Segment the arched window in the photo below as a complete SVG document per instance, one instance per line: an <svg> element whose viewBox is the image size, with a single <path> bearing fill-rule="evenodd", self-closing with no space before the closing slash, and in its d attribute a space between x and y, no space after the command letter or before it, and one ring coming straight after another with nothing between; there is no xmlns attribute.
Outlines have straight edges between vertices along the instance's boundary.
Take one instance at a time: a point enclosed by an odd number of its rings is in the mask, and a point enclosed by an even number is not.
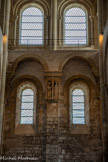
<svg viewBox="0 0 108 162"><path fill-rule="evenodd" d="M27 82L23 82L18 86L17 90L16 111L16 126L19 125L24 125L22 124L31 125L36 125L36 111L37 111L36 107L37 103L36 104L37 96L37 90L35 85L31 82L25 81Z"/></svg>
<svg viewBox="0 0 108 162"><path fill-rule="evenodd" d="M68 11L67 9L64 15L64 44L67 45L74 45L72 46L81 45L87 45L87 16L86 12L82 9L78 7L71 7L73 8L69 8Z"/></svg>
<svg viewBox="0 0 108 162"><path fill-rule="evenodd" d="M88 87L85 83L81 82L77 82L73 83L70 87L70 126L73 127L77 125L79 127L84 126L86 126L84 125L89 126L89 122L90 124L89 119L89 91Z"/></svg>
<svg viewBox="0 0 108 162"><path fill-rule="evenodd" d="M27 8L22 12L21 17L20 32L20 42L18 42L22 45L43 45L44 33L43 29L44 25L44 15L42 11L38 8L34 7L31 7Z"/></svg>
<svg viewBox="0 0 108 162"><path fill-rule="evenodd" d="M34 104L34 93L32 89L27 89L29 88L25 89L22 91L21 100L21 116L20 123L23 124L33 124L33 118Z"/></svg>
<svg viewBox="0 0 108 162"><path fill-rule="evenodd" d="M84 102L85 98L85 95L83 90L81 89L74 89L72 92L72 123L75 124L85 124L85 100Z"/></svg>

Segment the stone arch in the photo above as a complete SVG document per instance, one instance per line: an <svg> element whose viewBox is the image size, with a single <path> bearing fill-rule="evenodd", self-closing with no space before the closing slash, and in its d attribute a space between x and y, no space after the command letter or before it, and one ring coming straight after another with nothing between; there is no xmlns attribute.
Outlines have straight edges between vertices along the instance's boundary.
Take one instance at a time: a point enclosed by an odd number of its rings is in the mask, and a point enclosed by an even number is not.
<svg viewBox="0 0 108 162"><path fill-rule="evenodd" d="M35 84L36 85L37 83L37 89L38 87L41 91L42 93L43 90L42 85L38 78L35 77L31 75L24 75L20 77L15 79L12 83L11 81L11 90L16 87L18 87L18 84L19 86L22 82L27 81L29 81Z"/></svg>
<svg viewBox="0 0 108 162"><path fill-rule="evenodd" d="M66 107L67 115L67 116L69 120L69 123L71 119L70 118L70 97L69 99L70 94L69 91L71 87L71 85L76 84L80 84L78 85L85 84L87 86L88 92L88 103L86 103L87 109L86 113L89 113L87 114L86 115L88 126L90 126L90 121L94 118L93 113L92 113L95 106L95 105L96 104L94 103L99 104L100 95L100 91L99 84L94 84L91 79L83 75L75 75L71 77L66 80L64 85L63 88L63 96L64 100L63 101ZM95 103L92 101L96 100L95 101ZM74 129L72 129L73 131L74 133ZM88 131L86 132L89 132L89 128ZM76 131L76 126L75 129ZM79 132L78 130L77 133Z"/></svg>
<svg viewBox="0 0 108 162"><path fill-rule="evenodd" d="M72 84L76 82L77 84L77 82L81 82L87 85L89 89L95 89L95 92L98 99L99 95L99 85L94 83L93 82L91 79L86 76L82 75L75 75L71 77L66 80L63 86L63 90L65 101L66 106L69 102L69 92L68 94L69 90L69 89L71 85ZM91 92L89 92L90 94L88 95L91 95Z"/></svg>
<svg viewBox="0 0 108 162"><path fill-rule="evenodd" d="M83 56L78 55L80 56L74 56L76 55L68 57L67 57L62 61L61 62L59 65L59 70L62 71L64 67L68 62L69 61L72 59L73 60L74 59L78 59L83 61L87 63L88 65L89 66L90 66L94 75L97 76L99 75L98 67L96 67L94 62L91 58L87 58L87 59Z"/></svg>
<svg viewBox="0 0 108 162"><path fill-rule="evenodd" d="M66 0L68 1L63 0L59 5L58 7L59 23L59 30L58 28L59 38L60 40L64 40L64 12L67 7L70 6L69 8L73 6L77 6L78 7L79 5L79 8L83 9L86 14L87 20L87 30L86 28L87 36L87 45L85 46L91 46L93 45L94 47L94 41L91 39L93 39L95 34L93 30L94 30L93 25L94 27L94 18L96 18L96 14L95 9L92 3L88 0L87 1L81 0L82 1L78 0L77 2L73 0ZM63 45L64 45L63 41L59 41L60 44Z"/></svg>
<svg viewBox="0 0 108 162"><path fill-rule="evenodd" d="M16 69L20 63L26 61L27 60L31 60L36 61L40 63L46 72L49 68L48 69L48 64L45 62L46 61L38 56L36 56L32 54L25 54L23 55L22 55L17 58L16 59L12 65L10 66L9 67L9 74L8 74L10 79L11 78L12 78L16 70Z"/></svg>
<svg viewBox="0 0 108 162"><path fill-rule="evenodd" d="M31 0L32 1L26 0L22 0L24 1L20 0L16 2L13 9L13 14L17 16L23 6L31 4L31 3L36 4L42 7L44 11L44 12L46 15L47 16L48 16L50 8L48 3L47 2L47 1L40 0L42 1L36 0L37 1Z"/></svg>
<svg viewBox="0 0 108 162"><path fill-rule="evenodd" d="M29 81L35 85L36 85L37 89L37 91L41 94L39 95L40 97L39 102L41 105L42 101L42 97L44 92L43 91L43 87L41 83L38 78L35 77L31 75L24 75L20 77L15 79L14 81L8 82L8 84L6 84L6 101L7 99L7 102L10 97L12 92L13 95L14 89L17 93L17 87L23 82L27 82L25 81L29 82Z"/></svg>
<svg viewBox="0 0 108 162"><path fill-rule="evenodd" d="M95 85L92 80L84 75L75 75L71 77L70 77L65 81L64 88L65 88L67 84L68 86L70 82L80 81L83 82L89 86L90 86L90 84L94 85L95 87Z"/></svg>
<svg viewBox="0 0 108 162"><path fill-rule="evenodd" d="M44 104L44 95L45 97L43 90L43 88L41 82L38 80L39 79L31 75L24 75L20 77L15 79L14 81L9 84L9 82L6 86L6 93L5 104L6 108L10 110L11 112L10 118L12 122L10 122L10 126L12 127L12 130L11 130L14 134L15 130L15 124L16 126L15 121L16 108L17 100L17 90L19 85L23 83L29 82L33 84L34 84L35 87L36 85L37 93L36 91L37 96L36 96L37 101L36 105L37 103L36 109L37 107L37 117L35 125L36 124L37 124L36 131L38 131L39 124L38 126L39 118L39 112L40 106Z"/></svg>
<svg viewBox="0 0 108 162"><path fill-rule="evenodd" d="M85 7L90 14L91 12L91 15L94 14L95 11L93 5L89 0L85 1L83 0L81 1L79 0L76 2L72 0L66 0L68 1L63 0L59 5L58 9L59 15L62 15L66 7L73 3L73 4L76 3L74 4L79 4Z"/></svg>
<svg viewBox="0 0 108 162"><path fill-rule="evenodd" d="M50 10L50 5L46 2L48 1L40 0L42 1L38 0L20 0L16 2L13 6L13 13L12 13L14 16L13 15L14 19L12 19L10 23L12 24L11 31L9 37L10 40L11 38L10 45L11 47L12 45L12 43L15 47L18 46L20 44L19 41L20 37L20 33L21 19L21 14L22 10L23 10L28 7L36 7L40 9L44 14L44 32L43 34L44 38L44 42L45 46L47 43L46 39L47 39L49 33L49 29L48 22L49 21L48 17ZM14 28L13 26L14 23Z"/></svg>

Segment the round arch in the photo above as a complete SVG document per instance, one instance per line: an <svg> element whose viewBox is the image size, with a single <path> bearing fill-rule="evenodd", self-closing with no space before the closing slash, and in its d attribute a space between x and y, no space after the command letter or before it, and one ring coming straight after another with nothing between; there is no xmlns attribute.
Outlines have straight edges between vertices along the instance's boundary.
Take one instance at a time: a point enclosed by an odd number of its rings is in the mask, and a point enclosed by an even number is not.
<svg viewBox="0 0 108 162"><path fill-rule="evenodd" d="M66 0L68 1L63 0L59 5L58 9L59 15L63 15L64 10L69 6L69 7L73 5L76 5L82 8L82 9L86 9L88 13L92 15L93 14L95 14L95 11L92 3L89 1L88 0L86 1L83 0L81 1L78 0L77 3L72 0Z"/></svg>
<svg viewBox="0 0 108 162"><path fill-rule="evenodd" d="M94 75L97 76L98 76L99 72L97 66L96 68L95 64L93 60L88 58L87 60L84 56L71 56L66 58L62 61L61 62L59 65L59 70L62 71L64 67L68 62L69 61L74 59L78 59L83 61L87 63L91 68L93 72Z"/></svg>
<svg viewBox="0 0 108 162"><path fill-rule="evenodd" d="M22 82L30 82L34 84L34 86L35 84L38 90L39 88L42 94L43 90L41 82L38 80L39 79L31 75L23 75L23 76L16 78L11 84L11 91L13 87L14 90L14 88L19 86Z"/></svg>
<svg viewBox="0 0 108 162"><path fill-rule="evenodd" d="M90 90L92 89L92 90L96 89L95 90L96 95L94 96L99 96L100 91L99 88L99 84L95 84L91 79L84 75L75 75L71 77L66 80L63 86L63 91L65 100L65 104L68 105L69 103L69 90L71 85L75 83L83 83L87 85ZM91 91L89 91L89 95L91 96Z"/></svg>
<svg viewBox="0 0 108 162"><path fill-rule="evenodd" d="M37 125L37 127L35 127L37 132L38 130L38 112L39 114L40 105L44 104L43 99L44 101L43 87L41 83L38 79L38 78L35 77L31 75L24 75L22 76L17 78L10 84L7 83L6 86L6 106L8 109L12 109L10 110L13 115L10 117L14 122L14 124L12 128L12 132L15 132L16 134L16 130L17 131L19 135L20 132L21 134L26 133L24 131L21 133L21 131L18 131L17 130L15 119L14 117L16 113L17 95L18 93L17 94L18 90L17 92L19 86L22 84L23 85L25 85L25 83L33 84L34 88L36 88L36 98L37 96L36 101L37 99L36 106L36 110L37 114L36 123L35 121L34 125ZM34 129L29 129L30 128L28 126L27 131L28 129L30 130L28 131L26 132L30 133L28 132L32 133L34 134L34 133ZM13 109L10 108L13 107ZM33 130L32 132L31 130L32 130Z"/></svg>
<svg viewBox="0 0 108 162"><path fill-rule="evenodd" d="M6 95L8 99L10 95L10 94L14 92L15 90L17 94L17 90L18 86L24 82L30 82L34 84L36 86L37 90L37 95L40 96L39 101L40 104L42 101L42 97L44 92L43 91L43 87L41 83L38 78L35 77L31 75L25 75L21 76L17 78L13 81L10 83L6 85ZM39 93L41 95L38 95L38 91Z"/></svg>
<svg viewBox="0 0 108 162"><path fill-rule="evenodd" d="M21 9L27 8L29 6L37 6L37 7L42 9L44 12L46 16L48 16L50 8L48 3L46 1L42 1L36 0L37 1L31 0L32 1L26 0L27 1L23 0L24 1L20 0L16 2L13 9L13 13L14 15L18 15Z"/></svg>
<svg viewBox="0 0 108 162"><path fill-rule="evenodd" d="M86 44L80 46L91 47L89 46L94 46L94 43L93 38L95 37L96 33L94 31L94 19L96 16L95 8L92 3L88 0L87 1L81 0L82 1L78 0L77 2L72 0L66 0L68 1L63 0L59 5L58 8L59 22L59 26L58 30L59 40L63 40L65 39L64 36L64 29L65 31L64 22L64 14L65 10L74 6L75 8L75 6L81 8L86 14L87 23L86 30L86 38L87 36ZM63 46L64 45L65 47L64 41L59 41L59 44ZM66 46L67 48L71 46Z"/></svg>
<svg viewBox="0 0 108 162"><path fill-rule="evenodd" d="M38 45L40 47L44 47L42 46L47 45L47 41L46 40L48 36L49 31L48 20L49 22L48 16L50 11L50 7L48 3L47 2L42 0L43 1L35 0L37 1L31 0L32 1L26 0L21 0L17 1L13 7L13 14L15 18L12 23L14 23L14 26L16 27L12 27L12 33L14 30L13 36L12 34L12 39L14 39L14 44L15 46L19 46L20 44L20 40L19 42L20 36L20 34L21 30L20 32L21 22L21 14L23 10L24 12L24 9L31 7L35 7L41 10L43 14L43 21L44 25L43 32L43 37L44 41L43 43Z"/></svg>
<svg viewBox="0 0 108 162"><path fill-rule="evenodd" d="M45 62L46 61L38 56L36 56L32 54L25 54L21 56L20 56L17 58L16 59L12 65L12 66L9 67L10 75L9 73L9 78L12 78L16 70L16 69L20 63L26 61L27 60L31 60L36 61L40 63L46 72L49 68L48 69L48 64Z"/></svg>

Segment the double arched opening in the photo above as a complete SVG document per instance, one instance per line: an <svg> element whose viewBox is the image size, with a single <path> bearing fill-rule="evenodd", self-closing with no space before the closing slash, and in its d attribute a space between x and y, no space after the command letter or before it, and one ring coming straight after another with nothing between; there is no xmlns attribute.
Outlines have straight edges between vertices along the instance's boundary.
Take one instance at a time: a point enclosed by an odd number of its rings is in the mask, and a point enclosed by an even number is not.
<svg viewBox="0 0 108 162"><path fill-rule="evenodd" d="M94 26L92 18L93 20L92 14L94 14L93 12L93 8L90 6L88 9L88 5L81 3L75 3L71 2L71 3L67 2L67 4L62 5L61 2L58 6L58 11L56 19L57 19L57 28L56 33L51 33L53 24L52 17L53 15L50 16L51 13L50 8L48 5L42 3L42 4L37 1L36 3L20 4L15 13L17 18L15 22L14 37L17 40L13 43L20 46L32 46L32 47L36 46L41 47L50 46L52 41L52 36L50 35L56 34L57 36L57 44L56 44L59 48L62 47L67 47L80 46L84 47L93 45L93 40L90 40L94 37L93 33Z"/></svg>

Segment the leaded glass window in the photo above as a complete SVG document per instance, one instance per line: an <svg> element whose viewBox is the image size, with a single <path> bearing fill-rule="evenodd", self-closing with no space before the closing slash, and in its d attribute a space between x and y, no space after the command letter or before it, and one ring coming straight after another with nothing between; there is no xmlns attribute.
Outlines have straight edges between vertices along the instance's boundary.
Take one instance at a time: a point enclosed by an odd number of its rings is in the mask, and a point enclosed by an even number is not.
<svg viewBox="0 0 108 162"><path fill-rule="evenodd" d="M85 104L84 97L85 99L84 93L82 89L74 89L72 92L72 123L75 124L85 124Z"/></svg>
<svg viewBox="0 0 108 162"><path fill-rule="evenodd" d="M68 9L65 13L64 20L65 24L64 25L64 44L67 45L86 45L87 43L87 18L86 14L87 15L85 11L83 9L76 7L75 7Z"/></svg>
<svg viewBox="0 0 108 162"><path fill-rule="evenodd" d="M22 12L21 18L20 33L20 44L23 45L43 45L43 39L44 35L43 37L44 33L43 35L44 17L43 12L38 8L34 7L30 7L26 9Z"/></svg>
<svg viewBox="0 0 108 162"><path fill-rule="evenodd" d="M34 103L34 94L33 90L30 89L26 89L22 91L21 100L21 121L20 119L21 124L33 124L33 117Z"/></svg>

